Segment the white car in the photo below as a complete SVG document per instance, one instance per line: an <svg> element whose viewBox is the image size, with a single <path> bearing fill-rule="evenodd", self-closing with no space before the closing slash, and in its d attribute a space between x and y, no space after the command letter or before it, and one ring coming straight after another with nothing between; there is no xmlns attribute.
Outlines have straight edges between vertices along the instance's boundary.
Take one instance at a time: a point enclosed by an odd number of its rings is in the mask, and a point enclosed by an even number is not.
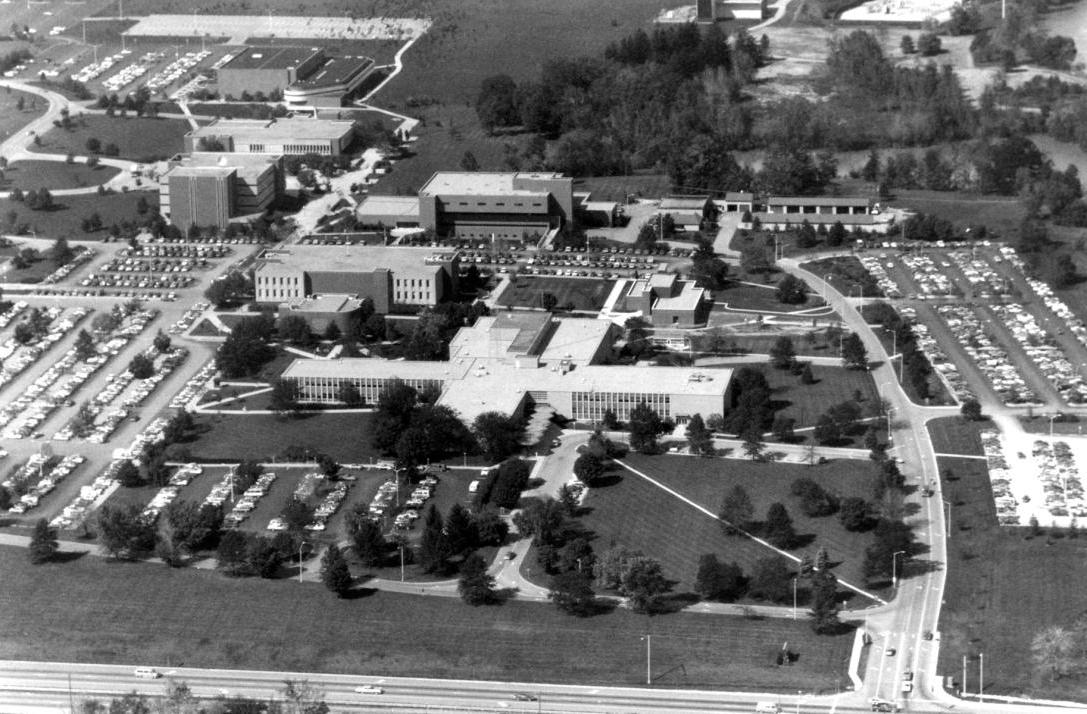
<svg viewBox="0 0 1087 714"><path fill-rule="evenodd" d="M383 694L384 690L380 687L373 685L362 685L354 688L354 692L362 694Z"/></svg>

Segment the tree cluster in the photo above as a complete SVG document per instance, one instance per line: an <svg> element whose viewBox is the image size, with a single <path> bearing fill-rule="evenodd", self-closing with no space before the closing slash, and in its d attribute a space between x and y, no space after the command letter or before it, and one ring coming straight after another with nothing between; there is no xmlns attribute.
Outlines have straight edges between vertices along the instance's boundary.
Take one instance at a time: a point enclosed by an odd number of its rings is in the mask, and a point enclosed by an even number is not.
<svg viewBox="0 0 1087 714"><path fill-rule="evenodd" d="M226 378L235 378L256 374L262 366L275 357L276 349L269 344L274 328L274 320L265 313L258 316L244 318L234 325L229 335L216 353L216 365Z"/></svg>

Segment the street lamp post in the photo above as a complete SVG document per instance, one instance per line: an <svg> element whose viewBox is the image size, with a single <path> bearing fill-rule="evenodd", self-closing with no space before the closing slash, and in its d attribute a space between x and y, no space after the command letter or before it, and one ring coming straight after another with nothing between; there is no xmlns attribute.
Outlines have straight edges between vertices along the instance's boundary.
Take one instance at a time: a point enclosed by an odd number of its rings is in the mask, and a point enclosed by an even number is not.
<svg viewBox="0 0 1087 714"><path fill-rule="evenodd" d="M798 616L797 609L797 594L798 576L793 576L792 580L793 582L793 611L792 613L794 622Z"/></svg>
<svg viewBox="0 0 1087 714"><path fill-rule="evenodd" d="M1049 417L1049 436L1051 439L1054 435L1054 428L1053 426L1054 422L1059 415L1055 414Z"/></svg>
<svg viewBox="0 0 1087 714"><path fill-rule="evenodd" d="M641 639L645 640L647 648L647 658L646 681L647 685L651 684L651 634L647 634Z"/></svg>
<svg viewBox="0 0 1087 714"><path fill-rule="evenodd" d="M897 587L897 557L905 552L904 550L900 550L894 552L892 556L892 587L895 588Z"/></svg>
<svg viewBox="0 0 1087 714"><path fill-rule="evenodd" d="M943 503L946 508L946 517L945 534L945 538L949 537L951 529L952 518L951 511L951 502L946 499L942 498Z"/></svg>

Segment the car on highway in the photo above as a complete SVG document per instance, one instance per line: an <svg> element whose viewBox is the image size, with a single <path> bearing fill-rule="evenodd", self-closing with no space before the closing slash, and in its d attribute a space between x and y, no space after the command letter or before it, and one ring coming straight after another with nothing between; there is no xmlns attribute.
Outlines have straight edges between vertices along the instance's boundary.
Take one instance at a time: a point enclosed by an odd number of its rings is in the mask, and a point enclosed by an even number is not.
<svg viewBox="0 0 1087 714"><path fill-rule="evenodd" d="M384 692L383 688L373 685L362 685L355 687L354 692L362 694L371 694L376 695L385 693Z"/></svg>
<svg viewBox="0 0 1087 714"><path fill-rule="evenodd" d="M143 679L156 679L162 677L163 675L153 668L147 667L136 668L134 672L135 677Z"/></svg>
<svg viewBox="0 0 1087 714"><path fill-rule="evenodd" d="M896 649L894 648L887 648L885 652L885 656L890 657L894 656L896 653Z"/></svg>
<svg viewBox="0 0 1087 714"><path fill-rule="evenodd" d="M515 693L513 698L517 701L533 702L538 700L538 696L528 693Z"/></svg>

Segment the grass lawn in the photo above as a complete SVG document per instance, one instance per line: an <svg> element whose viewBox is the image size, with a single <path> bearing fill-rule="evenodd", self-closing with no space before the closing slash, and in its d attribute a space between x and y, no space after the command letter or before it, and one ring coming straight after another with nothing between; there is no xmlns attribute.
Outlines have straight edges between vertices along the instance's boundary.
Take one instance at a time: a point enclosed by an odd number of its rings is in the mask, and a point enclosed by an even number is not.
<svg viewBox="0 0 1087 714"><path fill-rule="evenodd" d="M55 209L47 211L31 211L24 204L6 199L0 199L0 217L6 232L10 224L9 215L13 210L16 216L15 225L20 226L25 225L40 238L94 239L108 236L105 230L89 234L82 232L81 221L95 212L99 214L106 228L115 223L120 224L126 221L134 221L138 216L136 205L140 197L144 197L153 209L158 205L158 191L139 191L101 196L94 194L70 196L54 196L53 201Z"/></svg>
<svg viewBox="0 0 1087 714"><path fill-rule="evenodd" d="M804 516L788 490L795 478L810 477L838 495L869 497L874 468L867 462L842 460L820 466L788 464L762 464L732 459L709 459L672 455L646 456L631 453L625 460L634 468L664 484L711 511L716 513L726 492L739 483L749 492L757 518L762 519L771 503L780 501L787 506L798 533L808 537L809 543L793 553L814 555L821 545L826 546L832 562L840 562L834 573L855 585L864 586L860 568L864 550L872 537L845 531L835 516L814 519ZM715 553L723 560L736 562L750 575L757 560L773 554L768 548L746 538L724 536L718 522L627 470L618 470L619 480L615 484L592 489L584 505L591 510L583 519L585 526L596 533L594 548L599 555L614 541L661 560L666 576L677 581L676 592L693 591L700 554Z"/></svg>
<svg viewBox="0 0 1087 714"><path fill-rule="evenodd" d="M778 300L776 287L772 284L762 287L741 283L732 283L724 290L714 291L714 300L717 305L727 304L731 309L752 310L760 310L772 312L789 312L814 308L824 304L823 299L814 295L809 295L807 302L799 305L784 304Z"/></svg>
<svg viewBox="0 0 1087 714"><path fill-rule="evenodd" d="M818 276L824 276L832 286L844 295L859 295L862 287L864 297L883 297L876 285L875 281L857 258L851 256L830 258L805 263L800 266Z"/></svg>
<svg viewBox="0 0 1087 714"><path fill-rule="evenodd" d="M103 115L89 115L76 119L71 130L55 127L43 135L41 146L30 146L31 150L40 152L84 155L88 153L86 143L91 137L99 139L103 148L112 143L120 149L119 158L141 161L166 158L183 150L183 137L190 129L188 122L181 119L169 119L133 117L110 117Z"/></svg>
<svg viewBox="0 0 1087 714"><path fill-rule="evenodd" d="M0 658L112 663L143 662L163 668L170 661L198 667L331 672L370 675L471 678L590 684L638 685L645 680L644 643L638 638L648 630L653 634L655 683L661 686L739 688L792 692L800 689L830 692L844 676L853 636L816 636L807 623L781 619L759 620L683 613L650 619L622 610L589 619L572 618L545 604L510 601L501 606L472 608L457 599L384 593L365 594L361 599L337 599L320 584L228 578L210 571L174 570L159 565L113 563L91 555L63 564L30 566L24 549L1 547L0 566L7 575L0 597L0 622L6 634L0 646ZM772 658L786 640L799 658L792 667L776 668Z"/></svg>
<svg viewBox="0 0 1087 714"><path fill-rule="evenodd" d="M47 102L32 94L6 88L0 94L0 141L4 141L16 133L30 122L45 113L47 106ZM17 110L17 104L20 98L25 102L23 111ZM31 109L32 103L35 108Z"/></svg>
<svg viewBox="0 0 1087 714"><path fill-rule="evenodd" d="M542 308L542 296L547 292L555 296L559 308L571 302L577 310L597 311L602 308L616 281L612 280L551 277L521 277L513 280L498 299L500 305Z"/></svg>
<svg viewBox="0 0 1087 714"><path fill-rule="evenodd" d="M19 188L25 191L38 189L44 187L50 190L78 188L98 185L108 181L120 172L118 168L102 165L89 167L82 163L69 164L64 162L28 160L10 164L4 173L4 180L0 184L0 190L9 190Z"/></svg>
<svg viewBox="0 0 1087 714"><path fill-rule="evenodd" d="M672 183L666 174L648 174L646 175L612 176L588 177L574 180L575 190L591 192L592 200L603 201L613 201L624 203L629 195L633 194L651 199L656 199L670 192Z"/></svg>
<svg viewBox="0 0 1087 714"><path fill-rule="evenodd" d="M969 455L982 455L983 452L979 436L979 430L993 428L992 423L987 420L980 422L970 422L956 416L935 419L928 422L927 427L932 443L934 452L938 454Z"/></svg>
<svg viewBox="0 0 1087 714"><path fill-rule="evenodd" d="M873 416L878 405L878 393L870 372L823 365L810 365L815 380L815 384L805 385L788 370L779 370L766 365L762 365L773 392L774 407L781 413L796 419L796 426L814 426L819 417L832 405L855 398L855 393L859 391L862 398L859 402L864 416Z"/></svg>
<svg viewBox="0 0 1087 714"><path fill-rule="evenodd" d="M3 275L3 279L7 282L33 284L41 282L44 278L54 272L57 268L56 264L47 258L46 257L29 264L26 268L18 269L9 266L8 270Z"/></svg>
<svg viewBox="0 0 1087 714"><path fill-rule="evenodd" d="M963 655L968 656L968 687L976 692L978 672L978 653L985 653L986 693L1082 700L1087 694L1087 682L1073 677L1052 681L1033 678L1030 643L1036 632L1049 625L1068 627L1083 613L1082 593L1087 586L1087 571L1079 566L1087 556L1087 540L1047 533L1027 539L1027 529L998 527L987 474L983 461L972 459L939 458L939 469L950 468L956 478L944 482L943 493L952 504L952 534L948 549L948 571L941 622L940 673L961 676Z"/></svg>
<svg viewBox="0 0 1087 714"><path fill-rule="evenodd" d="M1019 421L1026 432L1034 434L1049 434L1051 427L1048 416L1039 416L1032 418L1020 417ZM1078 421L1054 421L1052 424L1052 433L1056 435L1060 434L1067 435L1083 435L1084 420Z"/></svg>
<svg viewBox="0 0 1087 714"><path fill-rule="evenodd" d="M342 463L364 463L379 455L370 445L370 423L373 417L371 413L310 413L298 418L279 418L273 415L254 414L248 415L197 415L196 423L212 427L186 444L195 460L214 462L253 459L264 461L279 456L288 446L297 445L309 447L328 454Z"/></svg>
<svg viewBox="0 0 1087 714"><path fill-rule="evenodd" d="M1005 236L1015 234L1025 215L1025 210L1021 202L1013 197L1002 197L990 195L981 196L962 192L947 192L919 190L896 189L888 205L933 215L948 220L960 229L983 224L990 230Z"/></svg>
<svg viewBox="0 0 1087 714"><path fill-rule="evenodd" d="M761 354L768 354L771 348L781 335L777 334L753 335L727 335L728 343L742 353ZM823 329L816 333L817 339L813 344L804 337L799 335L791 335L795 351L798 356L838 357L838 345L836 339L833 345L828 345L824 340Z"/></svg>

